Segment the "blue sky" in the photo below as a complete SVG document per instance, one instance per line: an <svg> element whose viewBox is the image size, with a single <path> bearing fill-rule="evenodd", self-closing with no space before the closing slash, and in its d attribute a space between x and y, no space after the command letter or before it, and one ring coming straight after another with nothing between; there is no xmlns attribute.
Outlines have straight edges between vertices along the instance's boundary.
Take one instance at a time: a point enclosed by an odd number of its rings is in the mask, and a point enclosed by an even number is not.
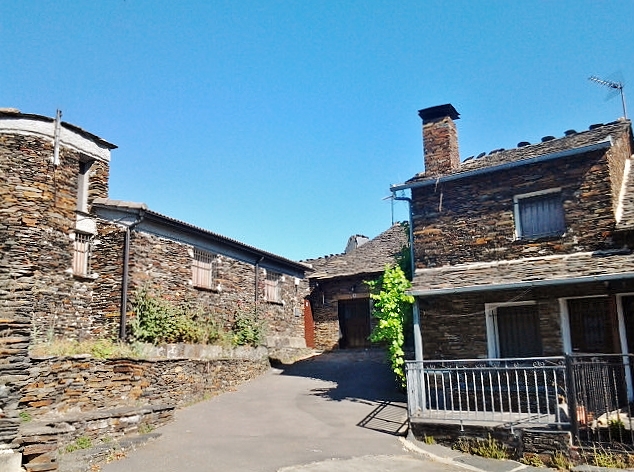
<svg viewBox="0 0 634 472"><path fill-rule="evenodd" d="M457 123L462 158L499 148L514 148L519 141L537 142L545 135L562 136L566 129L584 130L592 123L610 122L623 115L619 97L606 100L609 90L587 81L590 74L626 82L625 93L634 96L627 82L634 83L634 2L628 1L359 1L172 1L146 0L62 1L8 0L0 3L0 105L52 117L61 108L64 119L120 146L112 153L110 198L146 202L151 209L295 260L342 252L350 234L377 235L391 225L389 187L423 170L421 130L417 109L451 102L462 116ZM395 204L395 219L406 219L406 204Z"/></svg>

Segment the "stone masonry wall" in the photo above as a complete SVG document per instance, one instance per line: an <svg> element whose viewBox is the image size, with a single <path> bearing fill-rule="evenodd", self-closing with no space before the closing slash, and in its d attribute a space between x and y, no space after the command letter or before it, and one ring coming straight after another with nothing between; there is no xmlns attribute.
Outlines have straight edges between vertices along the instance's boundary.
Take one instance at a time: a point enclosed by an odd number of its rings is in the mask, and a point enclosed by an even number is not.
<svg viewBox="0 0 634 472"><path fill-rule="evenodd" d="M340 330L338 314L338 300L353 299L352 287L354 287L354 298L369 298L368 288L364 281L377 279L381 274L369 274L364 276L349 277L324 281L319 281L319 287L314 287L310 299L315 325L315 344L317 349L330 350L339 348Z"/></svg>
<svg viewBox="0 0 634 472"><path fill-rule="evenodd" d="M611 295L634 292L634 282L620 281L607 285L600 283L577 285L569 285L546 288L523 290L486 291L455 296L442 296L419 299L424 355L428 359L455 359L484 358L488 357L485 303L500 303L512 301L535 301L539 317L539 326L544 356L558 356L563 354L560 308L558 298L579 297L598 295Z"/></svg>
<svg viewBox="0 0 634 472"><path fill-rule="evenodd" d="M0 422L0 442L10 443L17 430L17 392L26 378L25 371L28 367L28 346L33 337L64 333L69 338L81 336L81 328L92 313L91 301L92 281L74 279L70 271L72 265L73 243L71 237L76 218L77 187L80 152L62 146L60 150L60 162L57 167L52 164L53 142L43 137L7 133L0 135L0 407L3 413ZM93 167L88 199L107 196L108 186L108 164L97 160Z"/></svg>
<svg viewBox="0 0 634 472"><path fill-rule="evenodd" d="M208 313L214 313L224 324L228 330L235 319L236 313L253 311L256 306L255 277L255 266L223 256L220 257L215 266L214 276L215 284L221 288L211 290L194 287L192 283L192 247L181 243L145 233L133 232L131 240L130 265L130 295L139 288L146 287L177 304L186 303L194 307L199 307ZM305 283L295 284L295 279L287 275L283 277L282 286L283 303L269 303L264 300L264 291L265 271L260 269L258 280L258 318L263 321L268 345L283 347L304 347L303 297L306 290Z"/></svg>
<svg viewBox="0 0 634 472"><path fill-rule="evenodd" d="M30 381L21 389L20 404L23 416L30 419L22 424L14 446L23 456L23 465L28 472L58 470L59 452L80 438L91 440L94 445L119 438L126 434L149 431L172 420L174 406L180 406L231 390L240 384L256 377L267 371L269 367L268 358L255 351L242 358L204 360L174 359L153 361L124 359L102 360L79 356L67 358L34 358Z"/></svg>
<svg viewBox="0 0 634 472"><path fill-rule="evenodd" d="M502 173L497 172L423 188L413 189L414 232L417 268L437 267L441 265L515 259L525 257L598 250L616 247L613 237L614 221L608 164L601 151L519 167ZM514 233L515 228L513 208L514 195L544 190L561 187L567 230L563 237L534 241L515 240Z"/></svg>

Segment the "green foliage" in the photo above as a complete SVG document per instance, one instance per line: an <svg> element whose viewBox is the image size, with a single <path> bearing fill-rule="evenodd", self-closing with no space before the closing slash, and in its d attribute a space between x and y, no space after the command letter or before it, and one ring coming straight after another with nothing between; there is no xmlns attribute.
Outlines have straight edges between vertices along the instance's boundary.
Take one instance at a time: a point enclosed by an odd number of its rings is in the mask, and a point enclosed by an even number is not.
<svg viewBox="0 0 634 472"><path fill-rule="evenodd" d="M614 468L621 469L626 469L628 466L625 460L621 454L601 448L593 447L592 460L593 465L600 467Z"/></svg>
<svg viewBox="0 0 634 472"><path fill-rule="evenodd" d="M25 411L19 413L19 418L20 418L22 422L29 422L32 420L32 416L27 412L23 412Z"/></svg>
<svg viewBox="0 0 634 472"><path fill-rule="evenodd" d="M74 442L66 446L65 452L70 453L82 449L86 449L92 447L92 442L90 438L83 436L77 438Z"/></svg>
<svg viewBox="0 0 634 472"><path fill-rule="evenodd" d="M533 453L525 453L521 459L520 460L521 463L534 467L545 467L545 465L539 454Z"/></svg>
<svg viewBox="0 0 634 472"><path fill-rule="evenodd" d="M245 312L238 312L235 316L235 320L232 329L234 334L233 337L233 344L237 346L242 346L244 345L256 347L260 345L263 337L263 327L258 321L255 313Z"/></svg>
<svg viewBox="0 0 634 472"><path fill-rule="evenodd" d="M412 286L399 266L391 267L387 266L381 277L375 281L367 281L366 283L369 287L371 292L370 296L373 301L373 315L378 321L370 336L370 340L374 342L386 342L392 369L401 385L405 387L404 356L403 346L404 342L404 335L403 328L406 315L414 301L414 297L405 293Z"/></svg>
<svg viewBox="0 0 634 472"><path fill-rule="evenodd" d="M568 457L560 451L557 451L552 457L551 462L551 466L559 470L563 470L568 471L572 466L572 464Z"/></svg>
<svg viewBox="0 0 634 472"><path fill-rule="evenodd" d="M474 438L473 439L465 438L460 438L458 442L453 447L461 452L478 455L482 457L494 459L508 459L510 456L506 447L501 443L490 436L486 440Z"/></svg>
<svg viewBox="0 0 634 472"><path fill-rule="evenodd" d="M29 349L32 356L70 356L88 354L95 358L100 359L120 358L123 357L134 358L138 357L138 353L133 346L124 343L101 338L103 339L87 340L82 341L63 339L52 339L46 342L40 342L34 345Z"/></svg>
<svg viewBox="0 0 634 472"><path fill-rule="evenodd" d="M155 344L180 342L187 343L209 344L213 343L222 337L223 332L209 313L205 313L201 308L192 308L186 305L177 305L145 289L140 289L134 295L131 302L134 315L130 322L132 338L137 341Z"/></svg>

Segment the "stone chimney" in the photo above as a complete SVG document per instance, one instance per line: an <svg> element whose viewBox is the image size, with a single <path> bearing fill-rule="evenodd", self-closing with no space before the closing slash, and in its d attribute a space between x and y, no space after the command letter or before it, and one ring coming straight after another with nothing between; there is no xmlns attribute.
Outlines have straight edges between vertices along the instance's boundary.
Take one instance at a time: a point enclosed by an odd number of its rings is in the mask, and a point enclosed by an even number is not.
<svg viewBox="0 0 634 472"><path fill-rule="evenodd" d="M421 118L423 123L422 130L424 149L425 176L449 174L460 166L460 160L458 144L457 131L454 120L459 119L459 114L451 104L446 104L419 110L418 114Z"/></svg>

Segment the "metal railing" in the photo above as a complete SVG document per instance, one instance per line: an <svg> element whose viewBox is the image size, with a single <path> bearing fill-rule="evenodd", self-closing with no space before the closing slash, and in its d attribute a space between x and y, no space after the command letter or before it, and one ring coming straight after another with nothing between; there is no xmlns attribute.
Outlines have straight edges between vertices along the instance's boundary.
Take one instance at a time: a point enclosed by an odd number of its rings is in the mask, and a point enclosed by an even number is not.
<svg viewBox="0 0 634 472"><path fill-rule="evenodd" d="M572 427L574 435L580 443L619 443L634 444L634 428L630 398L632 390L632 373L633 355L614 354L576 354L567 358L571 380L567 400L571 409L573 422Z"/></svg>
<svg viewBox="0 0 634 472"><path fill-rule="evenodd" d="M564 357L546 357L523 359L490 359L411 361L406 363L408 394L408 406L410 418L423 418L444 421L489 421L514 425L523 423L565 425L570 421L563 397L566 391L567 371Z"/></svg>
<svg viewBox="0 0 634 472"><path fill-rule="evenodd" d="M570 428L578 443L615 443L634 444L633 394L634 354L574 354L569 356L536 358L408 361L406 365L409 417L444 422L494 422L511 426L524 424L551 425Z"/></svg>

